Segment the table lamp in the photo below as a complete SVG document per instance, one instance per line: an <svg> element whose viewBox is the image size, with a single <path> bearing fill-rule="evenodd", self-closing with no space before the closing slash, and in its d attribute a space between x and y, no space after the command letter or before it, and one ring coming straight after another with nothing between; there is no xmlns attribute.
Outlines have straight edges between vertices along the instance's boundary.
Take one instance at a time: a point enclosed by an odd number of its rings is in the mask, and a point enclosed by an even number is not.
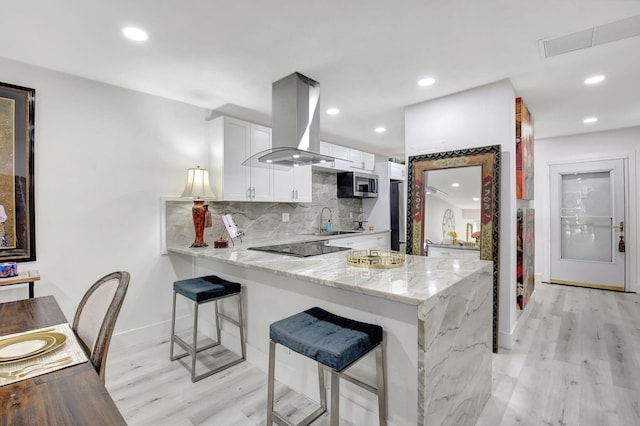
<svg viewBox="0 0 640 426"><path fill-rule="evenodd" d="M208 246L204 240L204 236L205 218L206 210L204 206L205 199L216 199L210 187L209 174L207 169L202 169L198 166L195 168L189 168L188 171L187 183L181 197L190 198L194 198L194 204L192 208L192 213L195 231L195 239L193 243L190 247L204 247Z"/></svg>

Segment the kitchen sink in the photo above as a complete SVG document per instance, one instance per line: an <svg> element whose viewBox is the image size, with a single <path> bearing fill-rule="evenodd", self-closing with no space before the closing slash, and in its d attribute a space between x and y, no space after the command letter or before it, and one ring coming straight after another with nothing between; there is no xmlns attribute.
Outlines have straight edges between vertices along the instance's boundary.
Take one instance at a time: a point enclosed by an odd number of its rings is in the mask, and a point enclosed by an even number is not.
<svg viewBox="0 0 640 426"><path fill-rule="evenodd" d="M346 235L344 234L356 234L361 232L359 231L319 231L317 232L304 234L304 235L323 236Z"/></svg>

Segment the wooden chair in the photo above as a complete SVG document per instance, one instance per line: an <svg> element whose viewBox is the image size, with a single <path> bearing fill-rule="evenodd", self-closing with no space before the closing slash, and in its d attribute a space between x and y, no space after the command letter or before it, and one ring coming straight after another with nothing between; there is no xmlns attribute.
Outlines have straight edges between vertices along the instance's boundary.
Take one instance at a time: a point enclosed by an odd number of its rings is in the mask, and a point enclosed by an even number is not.
<svg viewBox="0 0 640 426"><path fill-rule="evenodd" d="M82 299L76 311L72 327L77 336L80 343L93 364L103 383L105 379L107 353L117 318L126 294L130 278L130 273L123 271L119 271L105 275L89 288Z"/></svg>

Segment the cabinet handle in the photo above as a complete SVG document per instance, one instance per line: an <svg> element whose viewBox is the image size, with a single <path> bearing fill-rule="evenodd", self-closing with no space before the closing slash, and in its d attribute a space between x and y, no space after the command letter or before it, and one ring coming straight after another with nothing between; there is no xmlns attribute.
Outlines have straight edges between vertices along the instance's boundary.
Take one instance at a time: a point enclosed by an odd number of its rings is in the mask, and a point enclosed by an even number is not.
<svg viewBox="0 0 640 426"><path fill-rule="evenodd" d="M246 195L247 199L251 199L251 187L249 187L246 192Z"/></svg>
<svg viewBox="0 0 640 426"><path fill-rule="evenodd" d="M295 200L295 190L292 190L291 193L291 199L294 200Z"/></svg>
<svg viewBox="0 0 640 426"><path fill-rule="evenodd" d="M295 198L297 201L298 197L298 191L296 188L295 193Z"/></svg>

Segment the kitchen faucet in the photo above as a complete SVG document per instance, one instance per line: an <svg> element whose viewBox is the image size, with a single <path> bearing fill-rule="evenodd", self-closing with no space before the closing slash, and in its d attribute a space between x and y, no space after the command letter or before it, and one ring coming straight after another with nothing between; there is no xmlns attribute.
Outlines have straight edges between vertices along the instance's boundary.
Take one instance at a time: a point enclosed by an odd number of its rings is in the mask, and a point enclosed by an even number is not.
<svg viewBox="0 0 640 426"><path fill-rule="evenodd" d="M320 231L324 231L325 229L325 227L323 225L323 216L325 209L329 211L329 222L330 222L332 217L332 213L331 209L327 207L323 207L320 214L320 221L319 227L320 225Z"/></svg>

